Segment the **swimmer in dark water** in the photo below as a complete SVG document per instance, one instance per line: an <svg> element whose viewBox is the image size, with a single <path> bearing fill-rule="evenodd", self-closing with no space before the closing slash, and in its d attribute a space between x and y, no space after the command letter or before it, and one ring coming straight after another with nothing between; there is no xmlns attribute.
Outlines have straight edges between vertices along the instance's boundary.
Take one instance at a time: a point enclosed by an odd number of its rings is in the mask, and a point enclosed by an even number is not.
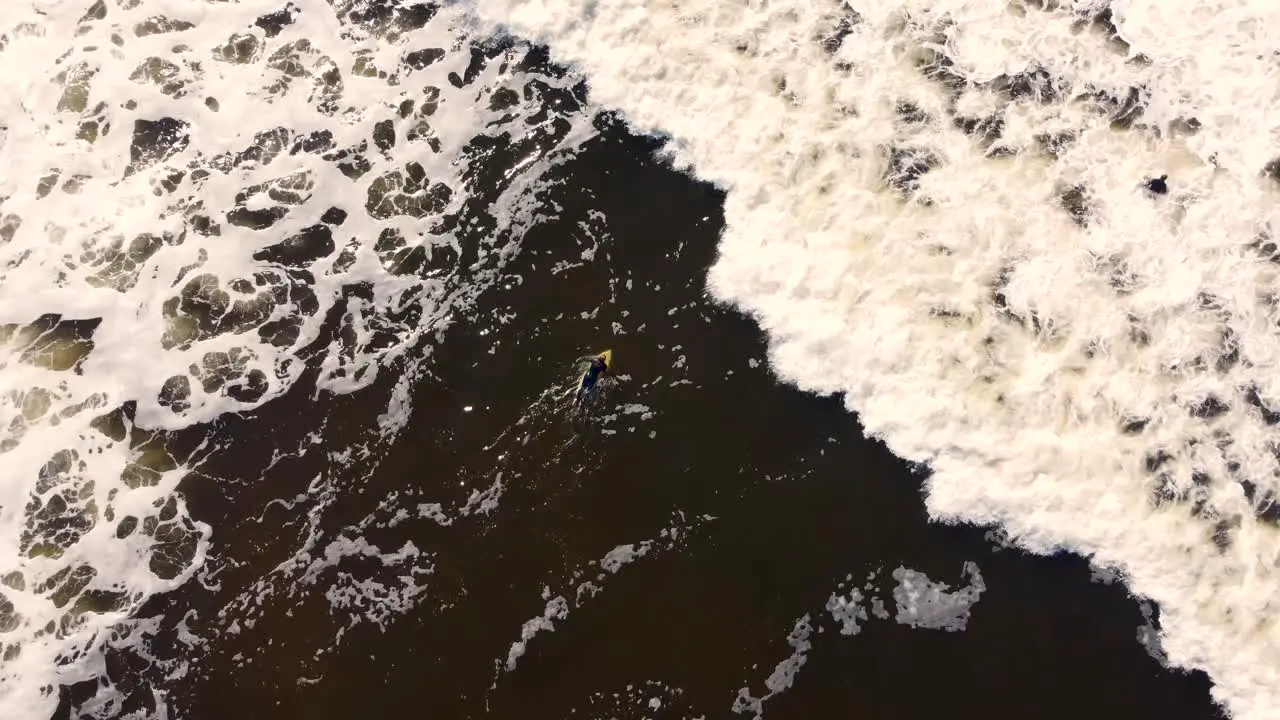
<svg viewBox="0 0 1280 720"><path fill-rule="evenodd" d="M604 354L593 359L582 379L575 403L576 405L581 406L585 404L600 378L604 374L608 372L608 365Z"/></svg>
<svg viewBox="0 0 1280 720"><path fill-rule="evenodd" d="M1145 183L1146 188L1152 193L1156 195L1163 195L1168 193L1167 179L1169 175L1165 174L1156 178L1148 179Z"/></svg>

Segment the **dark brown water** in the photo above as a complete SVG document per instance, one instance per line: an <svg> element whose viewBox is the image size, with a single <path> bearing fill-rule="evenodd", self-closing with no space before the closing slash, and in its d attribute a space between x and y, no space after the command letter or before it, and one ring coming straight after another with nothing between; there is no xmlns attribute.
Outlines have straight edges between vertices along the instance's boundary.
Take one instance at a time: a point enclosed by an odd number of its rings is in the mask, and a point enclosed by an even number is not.
<svg viewBox="0 0 1280 720"><path fill-rule="evenodd" d="M199 582L152 603L143 614L163 618L141 650L111 653L111 677L130 700L120 712L152 706L150 687L165 690L178 718L414 718L729 717L741 687L760 697L774 668L793 654L787 636L806 614L815 630L793 686L764 702L766 717L1215 718L1204 675L1167 672L1136 642L1143 615L1121 586L1093 582L1084 560L1032 557L992 545L983 528L931 525L924 517L920 476L863 434L838 399L806 396L770 375L762 335L750 319L708 301L703 283L722 224L720 193L671 171L652 158L653 144L607 124L605 132L561 172L566 181L548 197L563 209L524 237L510 284L484 297L475 317L450 328L412 388L413 419L390 446L369 439L401 370L387 367L374 386L347 397L313 396L308 382L252 415L223 417L219 433L233 443L183 483L194 516L213 527L213 553ZM847 574L860 586L873 571L875 592L894 614L892 570L906 566L959 589L965 561L976 563L986 586L963 631L918 629L872 616L855 636L841 636L824 606ZM589 418L574 420L543 395L573 379L575 358L604 347L615 350L615 379ZM532 637L513 671L503 667L524 625L562 595L569 614ZM615 546L652 541L648 553L610 574L598 564ZM60 716L73 717L91 703L92 687L65 688ZM378 548L322 563L327 547L366 547ZM472 492L496 489L489 504L466 502ZM420 506L440 502L445 526ZM577 589L598 576L598 595ZM206 641L186 643L183 626Z"/></svg>

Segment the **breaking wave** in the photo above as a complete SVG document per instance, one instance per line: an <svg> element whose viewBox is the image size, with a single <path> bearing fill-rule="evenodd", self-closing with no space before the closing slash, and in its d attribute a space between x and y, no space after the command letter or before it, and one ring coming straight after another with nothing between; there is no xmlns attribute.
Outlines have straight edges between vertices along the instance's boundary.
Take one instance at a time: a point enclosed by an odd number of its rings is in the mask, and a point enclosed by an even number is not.
<svg viewBox="0 0 1280 720"><path fill-rule="evenodd" d="M485 21L543 43L589 78L593 101L619 109L636 130L663 135L674 163L726 189L726 228L710 280L715 295L752 313L770 335L772 365L779 375L809 391L842 394L865 428L903 458L929 465L927 509L939 521L1003 525L1016 544L1042 554L1066 548L1122 574L1133 593L1158 601L1168 661L1211 674L1215 698L1240 718L1271 717L1279 703L1280 636L1274 629L1280 555L1280 434L1280 301L1276 77L1280 11L1274 3L1106 0L927 1L689 0L640 4L621 0L477 0ZM1168 174L1168 191L1143 185Z"/></svg>

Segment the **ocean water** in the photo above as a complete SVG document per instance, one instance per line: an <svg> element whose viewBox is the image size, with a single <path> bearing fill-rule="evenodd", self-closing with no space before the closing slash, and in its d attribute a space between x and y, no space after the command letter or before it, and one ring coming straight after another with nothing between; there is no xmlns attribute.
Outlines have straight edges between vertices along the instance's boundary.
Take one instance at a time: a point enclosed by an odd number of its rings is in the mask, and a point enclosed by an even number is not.
<svg viewBox="0 0 1280 720"><path fill-rule="evenodd" d="M761 2L480 2L485 18L547 44L590 78L593 99L621 110L636 127L670 134L675 163L726 189L726 229L709 280L715 295L752 313L770 336L770 361L778 374L810 392L839 393L867 429L900 456L930 466L927 507L936 519L1000 524L1020 546L1042 553L1066 547L1124 575L1127 586L1161 607L1164 648L1172 664L1208 671L1218 698L1239 717L1270 717L1278 708L1275 491L1276 244L1275 89L1276 6L1268 3L1088 2ZM1170 193L1150 198L1142 181L1169 174Z"/></svg>
<svg viewBox="0 0 1280 720"><path fill-rule="evenodd" d="M219 717L287 702L318 717L361 709L376 685L385 708L507 716L523 707L688 717L781 712L830 636L865 639L896 667L877 628L1005 651L987 677L1014 673L1016 605L1037 592L1017 578L1043 578L1044 607L1090 607L1071 668L1104 656L1116 663L1086 685L1113 711L1208 713L1201 677L1222 709L1241 719L1275 717L1280 644L1271 607L1277 589L1276 294L1274 91L1276 11L1269 3L555 2L23 2L0 18L0 456L0 706L5 717ZM607 341L621 364L599 415L570 422L561 408L578 358ZM703 678L607 677L604 660L672 667L692 657ZM680 645L703 623L718 650ZM1091 584L1081 562L1016 554L1087 556L1102 584ZM779 547L766 550L754 528L774 522ZM577 669L579 683L555 680L557 656ZM625 658L601 645L612 634L631 638ZM1142 181L1166 173L1170 193L1153 195ZM1061 671L1048 660L1023 669L1039 678ZM626 146L627 130L663 140Z"/></svg>
<svg viewBox="0 0 1280 720"><path fill-rule="evenodd" d="M6 11L0 41L5 109L0 125L3 217L0 337L5 341L0 449L4 450L3 530L4 704L28 718L48 713L52 687L101 674L93 649L148 598L182 585L207 565L211 526L191 519L177 484L216 454L238 452L236 444L209 430L209 423L268 404L290 391L313 358L309 388L316 393L352 393L393 368L403 387L410 385L430 344L501 272L507 239L541 210L523 204L544 170L590 133L591 116L580 111L581 80L538 70L529 49L472 39L462 12L423 5L103 2L22 3ZM400 390L369 429L371 441L392 439L408 416ZM185 428L205 429L191 447L177 448L168 435ZM529 129L516 137L481 130L508 125Z"/></svg>

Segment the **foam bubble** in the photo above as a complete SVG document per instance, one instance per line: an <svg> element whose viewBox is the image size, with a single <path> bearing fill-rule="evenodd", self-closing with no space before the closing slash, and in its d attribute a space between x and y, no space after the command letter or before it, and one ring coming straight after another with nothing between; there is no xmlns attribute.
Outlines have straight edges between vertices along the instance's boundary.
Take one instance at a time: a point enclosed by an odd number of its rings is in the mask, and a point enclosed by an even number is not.
<svg viewBox="0 0 1280 720"><path fill-rule="evenodd" d="M495 664L508 672L515 670L519 659L524 656L530 642L539 632L555 630L555 621L566 621L571 610L580 607L604 590L610 576L615 575L628 566L649 556L683 547L689 535L714 518L706 515L686 518L682 512L677 512L672 525L659 531L656 537L637 542L619 545L608 551L599 560L590 562L588 568L580 568L572 573L575 580L589 574L591 579L579 582L574 589L552 598L550 586L543 589L543 599L547 601L542 615L531 618L522 625L520 639L511 644L505 662ZM592 565L596 571L589 570Z"/></svg>
<svg viewBox="0 0 1280 720"><path fill-rule="evenodd" d="M899 582L892 593L897 605L897 622L916 628L939 629L949 631L962 631L966 628L971 607L977 602L986 588L976 564L966 561L962 572L968 579L968 586L952 592L945 583L931 581L924 573L902 567L893 571L893 578Z"/></svg>
<svg viewBox="0 0 1280 720"><path fill-rule="evenodd" d="M623 0L478 0L485 19L541 41L589 76L594 100L621 110L636 129L667 136L673 162L726 189L726 228L710 279L713 294L752 313L769 334L771 366L783 377L816 394L842 393L867 430L905 459L929 465L927 508L939 520L1003 525L1013 543L1040 553L1067 547L1121 573L1132 590L1159 603L1168 661L1211 674L1214 696L1239 718L1270 717L1280 702L1280 640L1274 614L1280 546L1275 425L1278 357L1276 132L1280 115L1274 96L1280 8L1262 0L990 4L976 0L687 1L636 6ZM1148 192L1144 180L1167 173L1169 193Z"/></svg>
<svg viewBox="0 0 1280 720"><path fill-rule="evenodd" d="M766 692L760 697L753 696L749 687L740 688L731 709L737 714L751 714L754 720L762 720L764 713L764 703L773 697L787 690L793 685L795 678L808 660L807 654L812 648L810 637L814 629L807 613L797 620L786 640L792 649L792 654L778 663L764 682Z"/></svg>

